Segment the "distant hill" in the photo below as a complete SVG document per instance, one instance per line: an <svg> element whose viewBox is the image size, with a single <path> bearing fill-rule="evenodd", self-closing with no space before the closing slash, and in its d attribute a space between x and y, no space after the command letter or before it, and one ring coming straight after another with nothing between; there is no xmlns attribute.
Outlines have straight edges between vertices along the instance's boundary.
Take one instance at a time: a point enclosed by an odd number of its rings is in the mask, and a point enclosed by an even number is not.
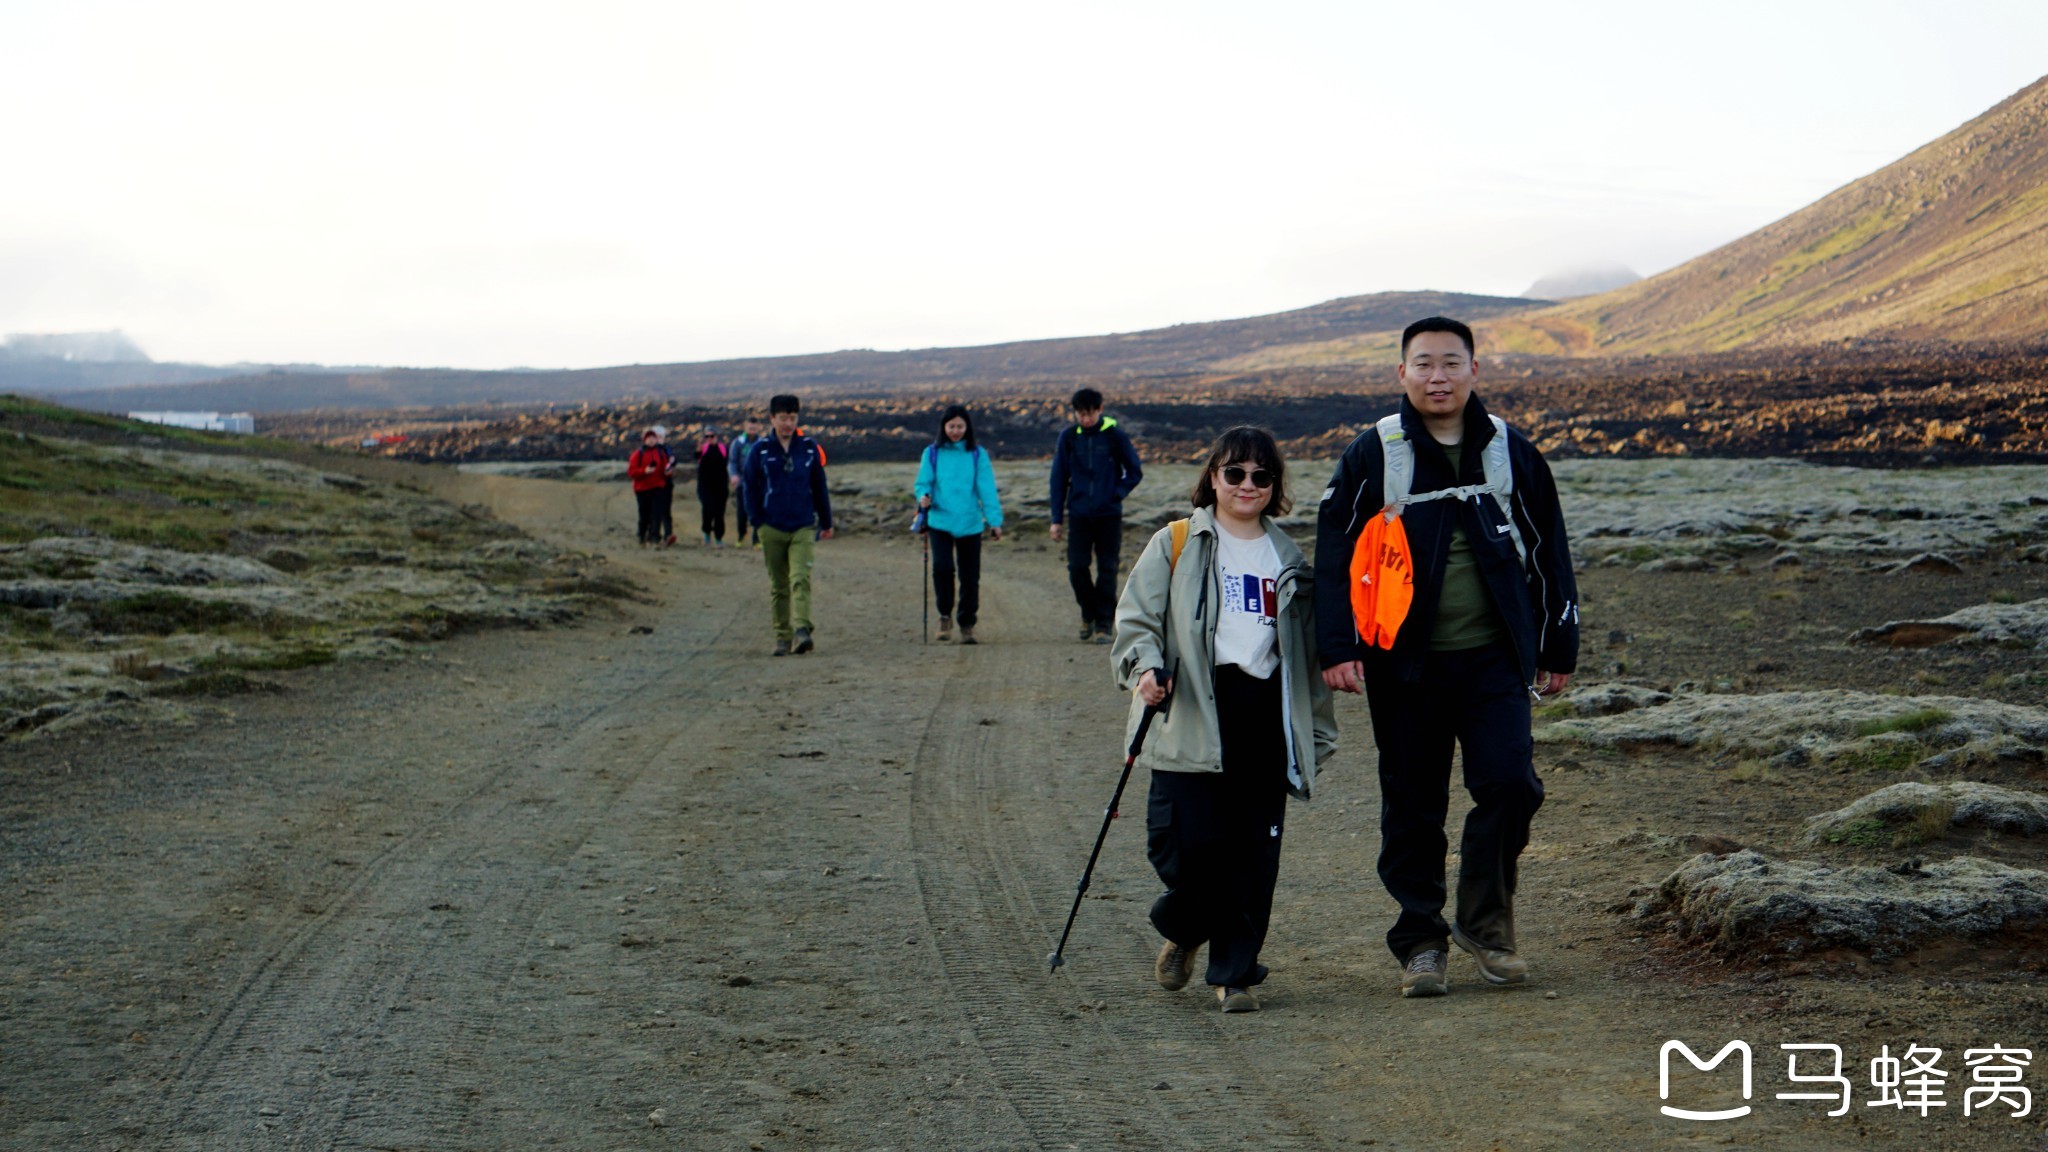
<svg viewBox="0 0 2048 1152"><path fill-rule="evenodd" d="M1860 337L1966 340L2030 340L2048 336L2048 79L2044 77L1953 132L1785 218L1677 268L1618 290L1488 326L1497 347L1528 352L1665 353L1816 344Z"/></svg>
<svg viewBox="0 0 2048 1152"><path fill-rule="evenodd" d="M1289 312L1241 319L1194 323L1129 333L897 352L857 350L812 355L566 371L363 370L314 373L276 370L202 384L65 391L65 403L98 410L187 409L264 412L405 407L444 407L497 403L523 405L652 399L714 399L788 389L825 389L840 395L887 394L909 389L961 390L994 385L1067 386L1077 382L1232 371L1267 348L1305 346L1392 351L1386 333L1421 317L1442 312L1468 318L1500 317L1541 307L1541 301L1441 292L1397 292L1348 297Z"/></svg>

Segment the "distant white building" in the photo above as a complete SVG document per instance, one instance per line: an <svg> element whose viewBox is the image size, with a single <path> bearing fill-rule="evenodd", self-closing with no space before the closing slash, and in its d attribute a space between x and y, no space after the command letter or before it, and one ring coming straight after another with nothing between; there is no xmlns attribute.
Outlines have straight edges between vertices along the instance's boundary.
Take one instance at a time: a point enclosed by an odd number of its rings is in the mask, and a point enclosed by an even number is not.
<svg viewBox="0 0 2048 1152"><path fill-rule="evenodd" d="M251 434L255 431L253 416L246 412L236 413L163 411L159 412L129 412L128 417L133 420L196 430Z"/></svg>

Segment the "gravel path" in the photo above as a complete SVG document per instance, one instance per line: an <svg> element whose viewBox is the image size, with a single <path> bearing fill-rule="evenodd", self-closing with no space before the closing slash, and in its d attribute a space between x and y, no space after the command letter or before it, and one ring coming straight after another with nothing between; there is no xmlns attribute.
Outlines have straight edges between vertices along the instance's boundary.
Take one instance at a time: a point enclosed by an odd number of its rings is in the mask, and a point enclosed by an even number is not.
<svg viewBox="0 0 2048 1152"><path fill-rule="evenodd" d="M1757 1048L1757 1113L1726 1133L1755 1148L2014 1147L2043 1138L2039 1120L1867 1110L1830 1122L1818 1107L1785 1102L1780 1042L1839 1042L1853 1064L1914 1041L1961 1049L2040 1037L2048 1011L2035 985L1936 966L1847 976L1705 971L1653 951L1618 906L1687 856L1633 830L1794 837L1820 796L1736 791L1701 762L1545 748L1550 797L1525 864L1521 931L1539 982L1521 991L1485 988L1461 954L1447 1000L1404 1003L1380 938L1392 910L1373 873L1378 802L1363 706L1344 703L1345 749L1313 806L1292 806L1262 1014L1223 1018L1200 989L1168 995L1149 982L1151 879L1136 818L1118 822L1058 977L1044 967L1118 767L1122 701L1109 689L1103 650L1070 642L1064 576L1052 553L992 547L979 648L919 645L917 553L903 541L861 536L820 546L818 653L770 660L760 575L751 552L632 551L624 493L607 487L473 476L442 480L546 538L610 552L659 597L573 628L460 637L406 660L291 673L288 693L235 700L233 717L188 728L74 733L0 747L0 1148L1339 1148L1644 1148L1724 1133L1657 1115L1657 1047L1679 1037L1704 1054L1737 1037Z"/></svg>

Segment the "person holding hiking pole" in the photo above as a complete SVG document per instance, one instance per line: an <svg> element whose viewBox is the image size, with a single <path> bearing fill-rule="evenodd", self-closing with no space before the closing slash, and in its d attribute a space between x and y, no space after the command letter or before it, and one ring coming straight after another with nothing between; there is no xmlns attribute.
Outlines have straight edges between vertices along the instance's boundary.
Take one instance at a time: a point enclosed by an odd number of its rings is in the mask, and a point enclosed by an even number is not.
<svg viewBox="0 0 2048 1152"><path fill-rule="evenodd" d="M978 616L981 545L984 529L991 538L1001 540L1003 513L988 453L976 445L969 411L962 405L952 404L942 412L935 442L923 452L915 485L918 506L925 514L925 533L940 614L937 640L948 643L953 637L956 570L958 578L958 618L961 644L976 645L974 629Z"/></svg>
<svg viewBox="0 0 2048 1152"><path fill-rule="evenodd" d="M1531 700L1562 691L1577 663L1578 592L1552 473L1533 444L1486 411L1474 389L1478 373L1471 330L1459 321L1431 316L1406 328L1397 375L1405 392L1399 410L1363 433L1346 449L1322 498L1317 539L1316 602L1322 677L1332 690L1366 694L1379 756L1382 843L1377 872L1401 910L1385 941L1402 967L1403 997L1441 996L1448 991L1447 954L1452 942L1472 955L1484 981L1514 985L1528 980L1528 964L1518 953L1513 916L1518 861L1545 790L1533 767ZM1454 743L1473 805L1463 824L1455 923L1445 921L1448 793Z"/></svg>
<svg viewBox="0 0 2048 1152"><path fill-rule="evenodd" d="M1190 982L1199 948L1210 947L1206 976L1224 1012L1256 1011L1260 1003L1251 991L1268 973L1257 960L1265 939L1278 870L1286 795L1308 799L1318 769L1336 750L1336 728L1331 694L1318 673L1311 574L1301 551L1273 522L1290 508L1280 452L1270 432L1236 426L1214 443L1192 493L1193 514L1156 532L1133 567L1116 612L1112 665L1119 687L1133 691L1127 736L1170 691L1178 704L1158 717L1137 761L1151 770L1147 854L1166 890L1153 904L1149 918L1164 938L1153 969L1160 986L1176 991Z"/></svg>

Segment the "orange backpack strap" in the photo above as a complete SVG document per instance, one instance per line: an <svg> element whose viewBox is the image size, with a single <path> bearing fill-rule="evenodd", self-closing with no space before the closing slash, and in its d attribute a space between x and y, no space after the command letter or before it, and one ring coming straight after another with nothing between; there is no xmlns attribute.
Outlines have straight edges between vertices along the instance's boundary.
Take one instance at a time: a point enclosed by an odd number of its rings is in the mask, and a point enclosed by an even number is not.
<svg viewBox="0 0 2048 1152"><path fill-rule="evenodd" d="M1177 568L1178 561L1185 548L1191 523L1187 517L1170 522L1169 526L1170 536L1170 572Z"/></svg>

